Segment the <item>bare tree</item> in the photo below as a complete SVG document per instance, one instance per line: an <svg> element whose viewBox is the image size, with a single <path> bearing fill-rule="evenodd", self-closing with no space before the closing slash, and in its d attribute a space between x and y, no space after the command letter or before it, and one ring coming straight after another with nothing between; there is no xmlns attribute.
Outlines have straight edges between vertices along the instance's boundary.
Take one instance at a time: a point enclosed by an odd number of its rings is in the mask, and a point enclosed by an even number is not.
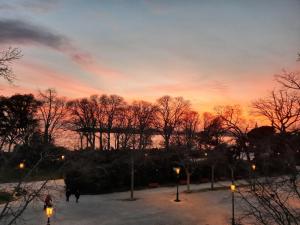
<svg viewBox="0 0 300 225"><path fill-rule="evenodd" d="M138 131L139 135L139 149L144 149L147 145L149 137L149 131L147 134L147 130L149 130L154 127L155 123L157 110L157 106L148 102L144 101L134 101L132 105L136 123L135 126Z"/></svg>
<svg viewBox="0 0 300 225"><path fill-rule="evenodd" d="M116 120L115 125L116 129L118 129L122 132L116 132L115 135L115 149L119 149L121 145L122 150L123 149L128 149L130 140L134 134L133 131L135 123L135 120L133 108L131 105L124 105L123 108L120 108L115 120Z"/></svg>
<svg viewBox="0 0 300 225"><path fill-rule="evenodd" d="M255 185L256 186L255 191L247 187L239 189L239 193L242 201L242 213L239 219L243 224L266 225L296 225L300 224L300 210L299 203L300 205L299 184L299 173L289 176L272 177L257 179Z"/></svg>
<svg viewBox="0 0 300 225"><path fill-rule="evenodd" d="M298 120L299 122L300 116L299 97L296 93L285 90L278 91L272 91L270 96L266 98L257 100L253 102L252 106L255 113L264 117L269 120L272 126L276 129L281 133L286 133L290 129L297 125Z"/></svg>
<svg viewBox="0 0 300 225"><path fill-rule="evenodd" d="M300 90L300 73L298 72L288 72L284 70L282 74L276 75L275 76L276 81L280 83L283 87L294 90Z"/></svg>
<svg viewBox="0 0 300 225"><path fill-rule="evenodd" d="M197 132L199 128L199 121L200 123L199 114L195 111L190 110L186 111L183 117L181 126L183 127L181 128L183 133L184 145L188 148L190 151L195 144Z"/></svg>
<svg viewBox="0 0 300 225"><path fill-rule="evenodd" d="M47 89L47 90L43 92L39 91L39 101L42 103L39 109L40 122L42 126L43 138L43 142L46 144L52 143L54 139L55 135L56 132L63 127L64 121L66 114L66 103L65 99L61 98L58 97L57 92L53 89Z"/></svg>
<svg viewBox="0 0 300 225"><path fill-rule="evenodd" d="M71 101L68 102L68 110L70 115L69 123L70 129L77 131L79 133L81 142L81 148L83 147L83 143L82 142L84 136L86 139L86 147L89 148L95 149L96 133L95 135L97 125L96 110L95 106L92 96L90 99L84 98Z"/></svg>
<svg viewBox="0 0 300 225"><path fill-rule="evenodd" d="M243 116L242 110L240 106L238 105L234 105L232 106L229 105L225 106L220 106L216 108L216 111L217 117L221 119L221 124L222 128L225 132L225 136L233 138L234 141L236 145L236 150L237 150L235 155L236 159L241 157L241 153L245 153L247 158L247 160L250 164L251 159L249 150L247 147L247 134L249 125L247 123Z"/></svg>
<svg viewBox="0 0 300 225"><path fill-rule="evenodd" d="M170 140L175 130L175 129L179 127L181 123L185 113L189 108L190 107L190 103L182 98L183 97L179 97L173 98L169 96L163 96L157 100L158 110L158 119L157 123L158 127L161 131L164 139L164 146L166 150L169 150L170 144Z"/></svg>
<svg viewBox="0 0 300 225"><path fill-rule="evenodd" d="M121 96L115 95L106 96L108 95L103 95L100 97L100 101L101 105L102 106L105 113L105 117L107 133L107 149L110 150L111 140L111 131L112 129L117 115L125 104L125 103L124 99Z"/></svg>
<svg viewBox="0 0 300 225"><path fill-rule="evenodd" d="M95 108L95 113L97 121L97 128L99 128L99 149L101 150L105 149L102 147L104 146L103 139L103 130L105 129L106 121L105 106L105 102L101 101L101 100L97 95L93 96Z"/></svg>
<svg viewBox="0 0 300 225"><path fill-rule="evenodd" d="M0 52L0 76L9 82L13 82L14 78L15 79L14 75L10 66L11 63L16 60L21 58L21 51L17 48L8 48L7 50Z"/></svg>

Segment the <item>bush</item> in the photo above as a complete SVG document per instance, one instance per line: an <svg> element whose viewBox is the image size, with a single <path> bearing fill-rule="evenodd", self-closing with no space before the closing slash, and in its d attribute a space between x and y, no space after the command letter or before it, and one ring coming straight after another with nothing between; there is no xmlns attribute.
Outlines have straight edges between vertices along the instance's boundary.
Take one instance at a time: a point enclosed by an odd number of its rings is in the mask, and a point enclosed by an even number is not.
<svg viewBox="0 0 300 225"><path fill-rule="evenodd" d="M74 153L71 160L72 162L67 166L67 170L65 172L65 183L67 187L73 191L78 188L82 194L91 194L106 193L114 191L123 191L128 190L130 186L131 164L131 151L125 151L99 152L91 151L80 152ZM147 187L151 183L155 182L160 184L175 183L175 178L172 168L172 163L174 163L171 159L172 155L159 152L148 153L146 158L144 151L134 151L135 173L135 188Z"/></svg>

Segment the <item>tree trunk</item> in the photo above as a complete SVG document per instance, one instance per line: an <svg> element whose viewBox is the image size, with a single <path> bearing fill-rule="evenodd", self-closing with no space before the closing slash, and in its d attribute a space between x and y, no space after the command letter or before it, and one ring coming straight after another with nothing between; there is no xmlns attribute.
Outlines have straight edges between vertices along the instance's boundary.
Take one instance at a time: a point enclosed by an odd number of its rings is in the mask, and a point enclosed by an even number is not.
<svg viewBox="0 0 300 225"><path fill-rule="evenodd" d="M49 137L48 133L48 129L46 126L44 133L44 138L43 136L44 141L43 139L44 144L48 144L49 142L49 140L48 135Z"/></svg>
<svg viewBox="0 0 300 225"><path fill-rule="evenodd" d="M107 147L108 149L106 150L110 150L110 131L108 131L107 134Z"/></svg>
<svg viewBox="0 0 300 225"><path fill-rule="evenodd" d="M90 147L89 146L89 141L88 134L84 135L86 136L86 148Z"/></svg>
<svg viewBox="0 0 300 225"><path fill-rule="evenodd" d="M102 152L103 149L103 137L102 132L100 132L99 141L99 147Z"/></svg>
<svg viewBox="0 0 300 225"><path fill-rule="evenodd" d="M92 143L93 141L93 147L92 145L94 151L95 149L96 135L94 131L93 134L93 139Z"/></svg>
<svg viewBox="0 0 300 225"><path fill-rule="evenodd" d="M83 136L80 132L79 136L80 134L80 148L82 151L83 147Z"/></svg>
<svg viewBox="0 0 300 225"><path fill-rule="evenodd" d="M168 150L169 150L169 145L170 137L167 135L165 138L165 149Z"/></svg>
<svg viewBox="0 0 300 225"><path fill-rule="evenodd" d="M11 147L13 143L11 140L9 143L8 150L9 154L11 151Z"/></svg>

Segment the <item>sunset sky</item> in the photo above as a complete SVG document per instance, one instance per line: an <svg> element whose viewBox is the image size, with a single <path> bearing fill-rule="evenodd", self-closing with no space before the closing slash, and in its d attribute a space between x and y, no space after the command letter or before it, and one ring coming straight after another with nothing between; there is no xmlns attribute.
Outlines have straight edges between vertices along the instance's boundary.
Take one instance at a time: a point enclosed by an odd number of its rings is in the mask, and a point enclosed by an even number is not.
<svg viewBox="0 0 300 225"><path fill-rule="evenodd" d="M0 49L5 49L9 46L18 47L22 50L23 58L12 65L17 79L13 87L0 80L0 93L4 95L20 92L34 92L40 89L55 88L59 94L70 98L87 97L92 94L118 94L129 100L140 99L152 101L163 95L181 96L192 101L194 107L201 111L211 109L214 105L227 104L239 104L246 105L256 98L266 95L275 85L273 75L281 73L282 69L293 71L300 69L300 62L297 62L297 54L300 50L300 0L218 0L189 0L185 1L167 0L85 0L9 0L0 0Z"/></svg>

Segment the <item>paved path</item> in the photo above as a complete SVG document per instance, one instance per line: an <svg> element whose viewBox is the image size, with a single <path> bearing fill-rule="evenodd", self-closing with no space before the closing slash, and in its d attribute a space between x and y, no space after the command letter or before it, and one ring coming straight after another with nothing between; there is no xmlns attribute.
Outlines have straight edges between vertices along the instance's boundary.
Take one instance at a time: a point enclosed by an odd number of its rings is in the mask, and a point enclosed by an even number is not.
<svg viewBox="0 0 300 225"><path fill-rule="evenodd" d="M53 218L51 218L51 225L220 225L229 224L231 213L231 193L227 190L187 193L181 192L187 188L180 185L180 195L181 203L174 202L176 187L167 187L135 191L136 201L129 201L125 200L129 197L129 192L123 192L100 195L87 195L81 196L79 203L75 203L74 195L71 198L69 203L65 201L64 189L62 180L50 184L50 191L54 199L54 207L55 212ZM34 225L41 225L46 224L46 218L42 209L43 205L42 201L36 201L29 206L24 215L24 220L25 224ZM190 189L197 190L207 188L211 185L210 184L192 185ZM229 182L222 182L215 186L228 186Z"/></svg>

